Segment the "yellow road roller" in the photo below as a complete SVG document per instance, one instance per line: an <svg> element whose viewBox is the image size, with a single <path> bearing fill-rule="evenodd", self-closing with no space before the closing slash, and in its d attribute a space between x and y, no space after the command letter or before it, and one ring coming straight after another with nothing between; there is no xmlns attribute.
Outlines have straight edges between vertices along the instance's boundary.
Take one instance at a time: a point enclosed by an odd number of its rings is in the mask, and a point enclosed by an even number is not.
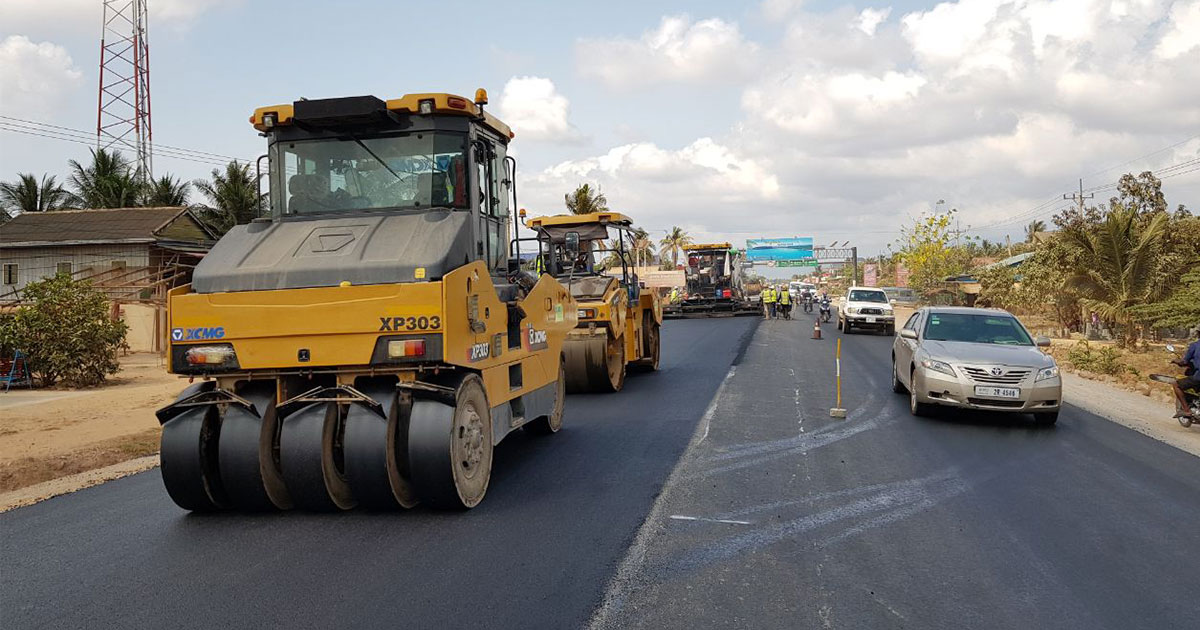
<svg viewBox="0 0 1200 630"><path fill-rule="evenodd" d="M537 233L539 258L534 266L565 284L578 303L578 325L568 335L564 348L567 392L618 391L623 387L628 366L636 370L653 371L659 367L663 310L661 298L654 291L643 288L636 274L631 248L635 238L633 223L628 216L613 211L577 215L560 215L532 218L525 225Z"/></svg>
<svg viewBox="0 0 1200 630"><path fill-rule="evenodd" d="M411 94L387 101L371 96L305 100L256 109L250 123L267 138L270 215L231 229L195 269L191 284L169 292L170 371L194 380L173 403L156 412L162 425L161 472L169 496L186 510L387 509L425 504L438 508L470 508L482 501L489 484L494 446L516 428L552 435L562 426L566 380L563 344L577 322L577 302L555 277L524 272L510 255L510 210L515 207L515 160L506 154L512 131L484 109L486 92L479 89L474 99L443 93Z"/></svg>

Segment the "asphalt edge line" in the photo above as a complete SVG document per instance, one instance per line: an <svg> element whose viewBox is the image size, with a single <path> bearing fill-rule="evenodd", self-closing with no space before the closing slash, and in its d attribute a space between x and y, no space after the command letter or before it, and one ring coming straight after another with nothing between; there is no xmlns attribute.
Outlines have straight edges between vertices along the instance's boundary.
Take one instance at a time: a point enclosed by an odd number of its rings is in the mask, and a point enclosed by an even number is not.
<svg viewBox="0 0 1200 630"><path fill-rule="evenodd" d="M133 459L103 467L49 480L0 494L0 513L6 512L38 503L60 496L72 493L117 479L143 472L159 466L159 454L151 455Z"/></svg>
<svg viewBox="0 0 1200 630"><path fill-rule="evenodd" d="M669 474L645 519L635 534L633 541L613 576L607 583L600 603L593 612L587 624L587 629L598 630L609 627L609 618L624 606L624 593L628 593L638 570L644 565L646 553L652 536L663 528L666 512L666 496L691 460L695 450L707 436L710 422L727 384L736 371L758 329L757 321L739 340L739 349L726 375L717 389L704 415L698 423L692 437Z"/></svg>

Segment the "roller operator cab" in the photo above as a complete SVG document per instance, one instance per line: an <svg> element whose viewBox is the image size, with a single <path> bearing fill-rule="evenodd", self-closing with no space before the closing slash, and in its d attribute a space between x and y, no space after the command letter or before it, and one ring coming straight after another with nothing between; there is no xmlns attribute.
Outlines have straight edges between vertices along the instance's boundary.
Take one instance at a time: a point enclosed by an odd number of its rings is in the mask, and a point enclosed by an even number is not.
<svg viewBox="0 0 1200 630"><path fill-rule="evenodd" d="M505 154L513 134L505 124L483 111L487 94L480 89L474 101L448 94L416 94L386 101L370 96L301 101L256 110L250 121L268 143L270 216L231 229L195 269L192 284L169 292L170 371L197 380L157 415L162 423L162 475L170 497L186 510L306 508L320 510L409 507L419 502L443 508L470 508L482 500L490 478L493 446L518 427L550 434L561 428L565 387L563 344L577 317L576 301L554 277L523 273L509 257L510 209L515 206L515 161Z"/></svg>
<svg viewBox="0 0 1200 630"><path fill-rule="evenodd" d="M632 250L638 235L628 216L610 211L579 215L558 215L531 219L526 225L537 233L537 258L534 268L557 278L578 302L578 326L568 334L564 349L568 392L597 391L619 391L623 386L627 367L648 371L658 370L663 310L661 298L653 291L643 288L636 274Z"/></svg>

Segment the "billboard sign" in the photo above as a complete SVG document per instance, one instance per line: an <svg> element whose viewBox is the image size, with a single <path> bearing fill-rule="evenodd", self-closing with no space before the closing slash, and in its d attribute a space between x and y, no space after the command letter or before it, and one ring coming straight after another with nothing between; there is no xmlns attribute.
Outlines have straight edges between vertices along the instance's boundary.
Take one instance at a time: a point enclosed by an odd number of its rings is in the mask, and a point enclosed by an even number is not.
<svg viewBox="0 0 1200 630"><path fill-rule="evenodd" d="M868 263L863 265L863 284L867 287L878 287L878 276L879 269L877 264L873 263Z"/></svg>
<svg viewBox="0 0 1200 630"><path fill-rule="evenodd" d="M812 237L795 237L793 238L765 239L747 239L746 244L746 258L751 261L802 261L815 262Z"/></svg>

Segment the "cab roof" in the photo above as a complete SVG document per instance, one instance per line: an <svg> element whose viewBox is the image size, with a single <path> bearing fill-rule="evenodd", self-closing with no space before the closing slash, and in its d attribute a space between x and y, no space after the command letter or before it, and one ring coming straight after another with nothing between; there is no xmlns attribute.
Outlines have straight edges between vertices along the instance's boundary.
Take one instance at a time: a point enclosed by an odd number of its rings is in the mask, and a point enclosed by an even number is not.
<svg viewBox="0 0 1200 630"><path fill-rule="evenodd" d="M527 223L530 228L557 226L566 226L596 224L608 224L620 226L632 226L632 219L625 215L613 212L597 212L579 215L555 215L531 218Z"/></svg>
<svg viewBox="0 0 1200 630"><path fill-rule="evenodd" d="M693 244L685 245L681 248L685 251L710 250L727 250L732 249L732 245L727 242L725 243Z"/></svg>
<svg viewBox="0 0 1200 630"><path fill-rule="evenodd" d="M449 93L415 93L384 101L388 110L410 114L420 114L420 102L425 101L432 101L432 113L479 117L479 108L471 99ZM248 120L258 131L266 131L270 128L264 125L264 115L274 114L276 119L275 125L291 125L294 115L294 104L282 104L256 108ZM511 140L515 135L509 126L485 110L481 124ZM486 93L482 94L486 100Z"/></svg>

